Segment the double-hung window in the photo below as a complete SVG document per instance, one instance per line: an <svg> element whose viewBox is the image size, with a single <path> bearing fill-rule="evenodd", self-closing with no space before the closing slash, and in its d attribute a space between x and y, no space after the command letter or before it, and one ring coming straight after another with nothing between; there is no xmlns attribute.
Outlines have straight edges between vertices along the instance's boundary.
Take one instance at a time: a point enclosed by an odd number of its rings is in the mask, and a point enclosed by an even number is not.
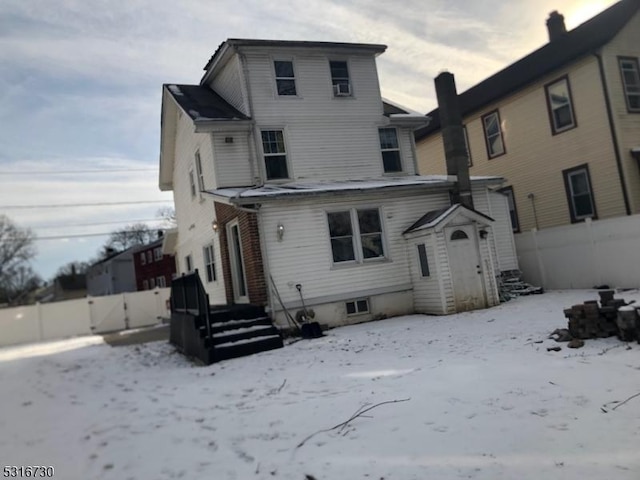
<svg viewBox="0 0 640 480"><path fill-rule="evenodd" d="M545 88L547 103L552 130L554 135L576 127L576 123L571 94L568 78L566 76L562 78L546 85Z"/></svg>
<svg viewBox="0 0 640 480"><path fill-rule="evenodd" d="M202 166L201 157L199 151L195 151L195 162L197 178L198 183L197 183L199 191L200 192L204 191L205 188L204 183L204 178Z"/></svg>
<svg viewBox="0 0 640 480"><path fill-rule="evenodd" d="M206 278L207 282L212 282L216 281L216 272L215 263L214 248L211 243L203 248L203 255L206 274Z"/></svg>
<svg viewBox="0 0 640 480"><path fill-rule="evenodd" d="M141 265L145 265L146 263L146 259L145 252L141 252L140 255L140 261Z"/></svg>
<svg viewBox="0 0 640 480"><path fill-rule="evenodd" d="M499 156L505 154L505 148L499 112L496 110L483 116L482 118L484 130L488 157L491 159Z"/></svg>
<svg viewBox="0 0 640 480"><path fill-rule="evenodd" d="M163 260L162 259L163 256L162 252L162 248L160 247L156 247L154 250L154 260L157 261Z"/></svg>
<svg viewBox="0 0 640 480"><path fill-rule="evenodd" d="M581 221L587 218L596 218L595 204L591 184L588 166L585 164L580 166L569 169L563 171L564 182L570 211L571 220L573 223Z"/></svg>
<svg viewBox="0 0 640 480"><path fill-rule="evenodd" d="M267 180L271 180L284 179L288 178L287 158L284 138L284 134L282 130L264 130L261 132L266 174Z"/></svg>
<svg viewBox="0 0 640 480"><path fill-rule="evenodd" d="M629 112L640 113L640 70L638 58L632 57L620 57L618 58L622 79L622 81L627 108Z"/></svg>
<svg viewBox="0 0 640 480"><path fill-rule="evenodd" d="M382 154L384 171L386 173L394 173L402 171L402 166L397 134L397 130L394 128L380 128L379 133L380 145Z"/></svg>
<svg viewBox="0 0 640 480"><path fill-rule="evenodd" d="M365 208L363 209L355 209L333 212L327 214L332 253L334 263L353 262L362 262L385 257L382 225L379 208Z"/></svg>
<svg viewBox="0 0 640 480"><path fill-rule="evenodd" d="M164 276L160 276L156 277L156 285L160 288L165 288L166 286L166 281Z"/></svg>
<svg viewBox="0 0 640 480"><path fill-rule="evenodd" d="M277 94L280 96L296 96L297 94L295 80L293 61L275 60L274 65L276 84Z"/></svg>
<svg viewBox="0 0 640 480"><path fill-rule="evenodd" d="M333 89L334 96L350 96L352 93L350 80L348 66L346 61L330 61L330 70Z"/></svg>

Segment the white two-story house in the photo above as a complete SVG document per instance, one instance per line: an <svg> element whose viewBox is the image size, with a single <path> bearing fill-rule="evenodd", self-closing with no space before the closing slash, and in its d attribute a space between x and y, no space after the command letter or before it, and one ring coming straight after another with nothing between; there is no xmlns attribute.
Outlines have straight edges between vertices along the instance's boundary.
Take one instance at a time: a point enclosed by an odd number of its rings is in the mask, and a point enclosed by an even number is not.
<svg viewBox="0 0 640 480"><path fill-rule="evenodd" d="M212 304L250 303L266 306L274 319L283 324L285 308L295 314L304 305L314 310L318 321L333 325L414 312L443 314L498 304L496 277L500 270L518 268L505 197L489 191L503 182L499 177L472 178L474 209L451 203L449 193L457 178L450 176L418 176L413 130L428 123L428 117L410 113L381 99L375 58L387 49L382 45L319 42L230 39L222 43L207 64L199 85L163 85L159 188L173 191L178 228L165 238L165 249L177 256L179 274L198 269Z"/></svg>

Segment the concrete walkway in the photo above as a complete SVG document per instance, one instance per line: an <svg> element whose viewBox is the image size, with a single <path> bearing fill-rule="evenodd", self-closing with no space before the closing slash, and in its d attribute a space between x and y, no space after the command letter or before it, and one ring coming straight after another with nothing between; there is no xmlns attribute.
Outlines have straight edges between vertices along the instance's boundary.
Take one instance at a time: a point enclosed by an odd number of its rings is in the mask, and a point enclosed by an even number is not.
<svg viewBox="0 0 640 480"><path fill-rule="evenodd" d="M157 341L169 341L169 324L162 324L149 327L130 330L126 330L114 333L104 334L103 338L106 343L112 346L119 346L139 344Z"/></svg>

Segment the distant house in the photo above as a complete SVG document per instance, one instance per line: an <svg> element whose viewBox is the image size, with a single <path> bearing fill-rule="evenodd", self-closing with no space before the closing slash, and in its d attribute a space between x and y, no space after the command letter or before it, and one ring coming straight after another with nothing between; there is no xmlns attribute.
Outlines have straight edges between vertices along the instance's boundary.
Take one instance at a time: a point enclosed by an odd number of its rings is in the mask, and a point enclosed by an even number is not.
<svg viewBox="0 0 640 480"><path fill-rule="evenodd" d="M381 100L375 58L387 48L383 45L320 42L231 39L224 42L206 65L204 76L198 85L163 85L159 188L173 191L178 228L165 238L166 253L176 253L179 273L198 271L212 304L251 304L265 306L277 323L285 324L285 309L294 313L305 306L314 310L319 321L333 325L366 321L374 318L417 312L441 314L490 306L499 303L496 278L501 269L518 268L505 197L490 191L503 183L499 176L472 177L473 209L451 201L450 193L458 188L455 176L418 176L413 131L430 120Z"/></svg>
<svg viewBox="0 0 640 480"><path fill-rule="evenodd" d="M95 263L88 268L87 273L87 294L93 296L98 296L111 295L119 293L136 291L136 287L135 272L133 258L136 247L132 247L122 252L116 252L109 254L106 258Z"/></svg>
<svg viewBox="0 0 640 480"><path fill-rule="evenodd" d="M176 275L175 256L163 253L163 237L147 245L141 246L136 249L133 255L137 290L148 290L157 287L161 288L170 287L172 278Z"/></svg>
<svg viewBox="0 0 640 480"><path fill-rule="evenodd" d="M562 15L554 11L547 20L549 43L462 93L458 96L465 123L471 175L499 175L508 181L500 190L508 197L513 231L517 232L565 225L591 219L601 219L640 213L640 1L622 0L573 30L566 31ZM419 169L422 174L444 173L445 162L439 113L437 109L428 114L433 121L416 132Z"/></svg>

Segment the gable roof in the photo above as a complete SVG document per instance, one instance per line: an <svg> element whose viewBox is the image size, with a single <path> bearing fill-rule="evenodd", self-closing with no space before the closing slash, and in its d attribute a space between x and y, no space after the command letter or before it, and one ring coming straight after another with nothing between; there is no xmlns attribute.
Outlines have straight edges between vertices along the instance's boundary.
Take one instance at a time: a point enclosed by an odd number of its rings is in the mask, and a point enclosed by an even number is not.
<svg viewBox="0 0 640 480"><path fill-rule="evenodd" d="M467 216L473 220L485 223L494 221L494 219L474 209L472 209L460 204L456 204L443 208L437 210L429 211L402 233L407 234L417 231L436 227L449 219L460 214Z"/></svg>
<svg viewBox="0 0 640 480"><path fill-rule="evenodd" d="M206 86L194 85L165 84L164 87L181 108L195 122L218 120L248 120L249 118L226 101L212 89Z"/></svg>
<svg viewBox="0 0 640 480"><path fill-rule="evenodd" d="M463 116L470 114L576 59L590 53L608 42L621 30L640 7L640 0L622 0L557 39L549 43L467 90L459 95L460 110ZM416 130L415 139L419 140L440 129L440 121L438 108L427 114L433 119L428 126Z"/></svg>

